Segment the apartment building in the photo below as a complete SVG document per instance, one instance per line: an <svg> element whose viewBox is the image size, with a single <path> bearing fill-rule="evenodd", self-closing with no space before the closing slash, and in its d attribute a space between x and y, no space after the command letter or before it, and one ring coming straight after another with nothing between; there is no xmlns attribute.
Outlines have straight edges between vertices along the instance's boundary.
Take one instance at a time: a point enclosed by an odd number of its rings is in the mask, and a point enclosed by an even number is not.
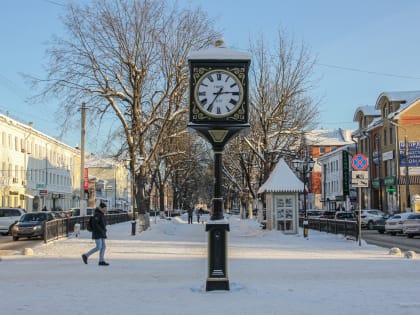
<svg viewBox="0 0 420 315"><path fill-rule="evenodd" d="M323 170L322 164L317 162L318 158L338 148L354 143L351 137L353 131L340 128L336 130L328 130L324 129L318 130L313 130L306 133L304 137L304 146L308 156L312 157L315 161L314 167L309 176L309 188L307 208L327 209L327 204L330 203L323 195L323 187L322 174Z"/></svg>
<svg viewBox="0 0 420 315"><path fill-rule="evenodd" d="M45 206L49 209L66 209L78 205L79 201L80 171L80 151L65 144L34 129L32 123L26 124L21 123L7 116L0 114L0 207L21 207L29 211L41 210Z"/></svg>
<svg viewBox="0 0 420 315"><path fill-rule="evenodd" d="M407 92L384 92L380 94L374 106L359 107L355 112L354 119L358 124L358 129L352 135L358 141L357 151L369 157L370 165L369 169L370 187L362 189L362 208L376 208L391 213L405 211L411 211L413 197L420 194L420 91L409 91Z"/></svg>

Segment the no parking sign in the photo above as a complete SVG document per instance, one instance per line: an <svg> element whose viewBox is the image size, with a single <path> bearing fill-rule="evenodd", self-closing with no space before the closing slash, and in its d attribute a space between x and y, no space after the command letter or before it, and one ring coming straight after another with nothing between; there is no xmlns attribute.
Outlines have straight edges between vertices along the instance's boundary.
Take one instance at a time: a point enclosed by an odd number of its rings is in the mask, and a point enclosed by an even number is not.
<svg viewBox="0 0 420 315"><path fill-rule="evenodd" d="M365 170L368 168L369 164L368 158L364 155L359 153L360 154L357 154L352 157L352 162L351 162L353 170L361 171Z"/></svg>

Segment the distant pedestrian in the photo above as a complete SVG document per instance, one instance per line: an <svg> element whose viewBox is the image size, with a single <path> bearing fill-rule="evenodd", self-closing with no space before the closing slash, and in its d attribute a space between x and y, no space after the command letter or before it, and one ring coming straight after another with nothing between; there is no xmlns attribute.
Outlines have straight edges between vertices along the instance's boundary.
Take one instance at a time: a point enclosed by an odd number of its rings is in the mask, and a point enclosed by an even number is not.
<svg viewBox="0 0 420 315"><path fill-rule="evenodd" d="M105 214L107 211L107 206L105 203L101 202L99 206L95 210L93 217L92 224L92 239L94 239L97 246L93 248L85 254L82 255L82 259L85 264L87 264L89 256L98 251L99 251L99 266L107 266L110 264L105 261L104 257L106 246L105 239L107 238L106 233L107 232L106 227L106 221Z"/></svg>
<svg viewBox="0 0 420 315"><path fill-rule="evenodd" d="M42 209L42 211L47 211L47 207L45 205Z"/></svg>
<svg viewBox="0 0 420 315"><path fill-rule="evenodd" d="M193 210L194 209L190 208L188 210L188 224L192 224L193 222Z"/></svg>
<svg viewBox="0 0 420 315"><path fill-rule="evenodd" d="M200 208L196 210L197 222L198 223L200 223L200 214L202 210L201 208Z"/></svg>

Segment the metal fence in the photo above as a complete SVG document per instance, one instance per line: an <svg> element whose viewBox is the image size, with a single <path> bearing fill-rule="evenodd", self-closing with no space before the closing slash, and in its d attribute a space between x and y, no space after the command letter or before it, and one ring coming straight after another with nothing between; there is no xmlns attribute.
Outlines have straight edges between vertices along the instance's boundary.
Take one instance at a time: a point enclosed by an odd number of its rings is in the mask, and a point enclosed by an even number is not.
<svg viewBox="0 0 420 315"><path fill-rule="evenodd" d="M355 221L344 220L324 219L307 219L309 226L308 224L309 229L317 230L318 231L336 234L342 234L345 236L351 236L357 239L359 231L357 222ZM303 227L304 218L299 218L299 227Z"/></svg>
<svg viewBox="0 0 420 315"><path fill-rule="evenodd" d="M46 222L44 228L44 234L43 238L45 243L52 240L56 240L63 237L67 237L74 232L76 223L80 225L80 230L85 230L88 222L91 216L77 216L79 217L74 217L59 219L54 220ZM106 219L107 225L110 225L123 222L130 221L132 218L131 214L125 213L119 214L109 214L105 215Z"/></svg>

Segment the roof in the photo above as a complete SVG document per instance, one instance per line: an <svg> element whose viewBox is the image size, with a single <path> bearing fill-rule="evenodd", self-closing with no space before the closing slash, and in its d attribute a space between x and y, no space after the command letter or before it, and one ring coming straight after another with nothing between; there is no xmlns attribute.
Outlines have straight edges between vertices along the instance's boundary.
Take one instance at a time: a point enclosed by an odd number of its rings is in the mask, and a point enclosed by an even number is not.
<svg viewBox="0 0 420 315"><path fill-rule="evenodd" d="M388 98L391 102L400 102L404 104L405 105L401 105L401 109L399 111L403 110L404 109L416 101L420 99L420 91L401 91L397 92L384 92L379 95L375 106L376 109L380 109L379 105L382 98L384 97Z"/></svg>
<svg viewBox="0 0 420 315"><path fill-rule="evenodd" d="M222 39L218 44L218 46L212 47L206 49L191 51L188 57L189 60L208 60L206 59L213 60L251 60L251 54L248 52L244 52L231 49L227 48Z"/></svg>
<svg viewBox="0 0 420 315"><path fill-rule="evenodd" d="M117 164L116 160L112 158L100 158L93 155L86 155L85 158L85 167L94 168L115 168Z"/></svg>
<svg viewBox="0 0 420 315"><path fill-rule="evenodd" d="M308 145L325 146L337 146L344 145L352 143L351 134L353 132L352 130L342 129L341 128L337 130L323 130L325 129L317 130L312 130L305 134L305 140Z"/></svg>
<svg viewBox="0 0 420 315"><path fill-rule="evenodd" d="M264 184L259 188L258 193L269 192L299 192L304 191L304 186L303 182L299 179L297 177L282 158L279 161Z"/></svg>
<svg viewBox="0 0 420 315"><path fill-rule="evenodd" d="M381 115L380 111L373 106L369 105L365 105L367 106L359 106L355 111L353 121L358 121L358 116L361 112L363 115L364 116L372 116L377 117Z"/></svg>

